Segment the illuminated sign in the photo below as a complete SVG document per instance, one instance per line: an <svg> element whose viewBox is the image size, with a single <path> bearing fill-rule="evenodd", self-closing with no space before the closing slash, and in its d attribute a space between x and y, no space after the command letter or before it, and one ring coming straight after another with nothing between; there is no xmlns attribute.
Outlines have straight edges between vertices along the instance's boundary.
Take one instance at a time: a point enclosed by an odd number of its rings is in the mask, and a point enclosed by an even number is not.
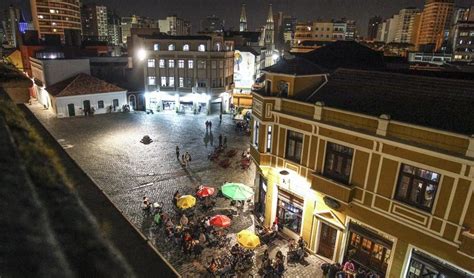
<svg viewBox="0 0 474 278"><path fill-rule="evenodd" d="M250 91L252 85L253 85L255 78L256 65L255 64L255 57L252 53L248 52L241 52L236 50L234 54L234 73L235 91L238 92L241 90L246 92Z"/></svg>

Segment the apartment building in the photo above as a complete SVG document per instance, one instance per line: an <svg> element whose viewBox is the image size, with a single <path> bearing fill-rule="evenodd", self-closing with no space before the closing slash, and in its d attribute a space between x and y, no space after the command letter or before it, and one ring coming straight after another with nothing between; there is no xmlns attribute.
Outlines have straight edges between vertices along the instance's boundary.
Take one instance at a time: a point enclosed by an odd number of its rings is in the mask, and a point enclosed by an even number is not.
<svg viewBox="0 0 474 278"><path fill-rule="evenodd" d="M359 267L376 272L382 277L471 277L474 273L474 139L472 135L474 130L474 82L417 76L367 70L338 69L329 75L325 70L310 61L298 57L292 60L282 60L274 66L264 69L264 82L254 85L251 145L251 156L256 164L255 194L256 210L264 219L264 225L269 226L277 219L282 233L294 238L302 237L308 245L309 250L326 261L342 263L350 259Z"/></svg>
<svg viewBox="0 0 474 278"><path fill-rule="evenodd" d="M163 110L187 110L211 113L216 112L223 112L229 109L231 95L233 87L234 59L233 43L229 41L224 41L223 37L218 35L208 36L201 35L197 36L171 36L163 34L155 35L132 35L133 47L129 47L134 57L134 66L142 67L144 71L145 93L147 109L162 111Z"/></svg>
<svg viewBox="0 0 474 278"><path fill-rule="evenodd" d="M87 40L91 40L108 41L108 22L107 7L102 5L92 4L84 4L81 9L82 35Z"/></svg>
<svg viewBox="0 0 474 278"><path fill-rule="evenodd" d="M424 8L422 13L420 27L416 46L421 49L435 51L439 50L446 38L445 33L450 29L451 19L453 15L454 4L454 0L426 0Z"/></svg>
<svg viewBox="0 0 474 278"><path fill-rule="evenodd" d="M65 39L65 30L75 30L80 33L81 31L81 21L80 0L58 0L54 1L44 0L30 0L32 19L34 24L35 30L37 30L40 37L43 38L47 35L59 35L63 42Z"/></svg>

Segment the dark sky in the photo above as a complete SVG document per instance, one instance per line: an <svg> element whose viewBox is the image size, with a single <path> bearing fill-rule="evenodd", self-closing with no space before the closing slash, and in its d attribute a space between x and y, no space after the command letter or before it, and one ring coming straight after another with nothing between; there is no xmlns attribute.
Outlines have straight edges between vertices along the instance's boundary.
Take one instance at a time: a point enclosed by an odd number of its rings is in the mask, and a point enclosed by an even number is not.
<svg viewBox="0 0 474 278"><path fill-rule="evenodd" d="M191 20L194 32L199 30L199 20L205 16L214 14L224 19L226 28L238 26L241 3L246 3L249 28L254 29L264 24L268 10L268 4L272 2L274 12L280 11L295 16L300 20L320 19L327 19L344 17L356 19L359 31L364 35L366 34L368 20L371 16L380 15L385 18L389 17L402 8L410 6L422 7L425 0L272 0L249 0L245 1L233 0L82 0L83 3L96 2L117 10L118 14L122 16L133 14L142 15L155 18L162 18L170 14L176 14L181 17ZM29 8L29 0L0 0L0 8L4 8L12 3L21 5L25 10ZM474 5L474 0L455 0L457 5L462 6Z"/></svg>

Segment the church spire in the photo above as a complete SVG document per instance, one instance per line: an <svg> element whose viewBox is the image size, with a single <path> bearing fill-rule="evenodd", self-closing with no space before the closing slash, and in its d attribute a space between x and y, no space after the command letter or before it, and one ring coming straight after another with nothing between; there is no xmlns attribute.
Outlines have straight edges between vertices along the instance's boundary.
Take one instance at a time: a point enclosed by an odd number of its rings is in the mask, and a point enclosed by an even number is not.
<svg viewBox="0 0 474 278"><path fill-rule="evenodd" d="M268 23L272 23L274 22L273 17L272 4L269 4L269 8L268 17L266 22Z"/></svg>
<svg viewBox="0 0 474 278"><path fill-rule="evenodd" d="M247 31L247 20L245 6L247 5L243 4L242 3L240 18L239 23L239 31Z"/></svg>

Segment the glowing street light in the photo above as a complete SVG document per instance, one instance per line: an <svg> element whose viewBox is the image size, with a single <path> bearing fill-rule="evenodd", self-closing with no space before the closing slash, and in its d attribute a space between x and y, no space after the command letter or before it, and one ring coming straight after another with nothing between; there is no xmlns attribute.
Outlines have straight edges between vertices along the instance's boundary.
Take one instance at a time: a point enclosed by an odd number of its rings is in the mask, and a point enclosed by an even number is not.
<svg viewBox="0 0 474 278"><path fill-rule="evenodd" d="M146 57L146 53L145 49L141 48L143 49L139 49L137 53L137 56L140 61L143 61Z"/></svg>

